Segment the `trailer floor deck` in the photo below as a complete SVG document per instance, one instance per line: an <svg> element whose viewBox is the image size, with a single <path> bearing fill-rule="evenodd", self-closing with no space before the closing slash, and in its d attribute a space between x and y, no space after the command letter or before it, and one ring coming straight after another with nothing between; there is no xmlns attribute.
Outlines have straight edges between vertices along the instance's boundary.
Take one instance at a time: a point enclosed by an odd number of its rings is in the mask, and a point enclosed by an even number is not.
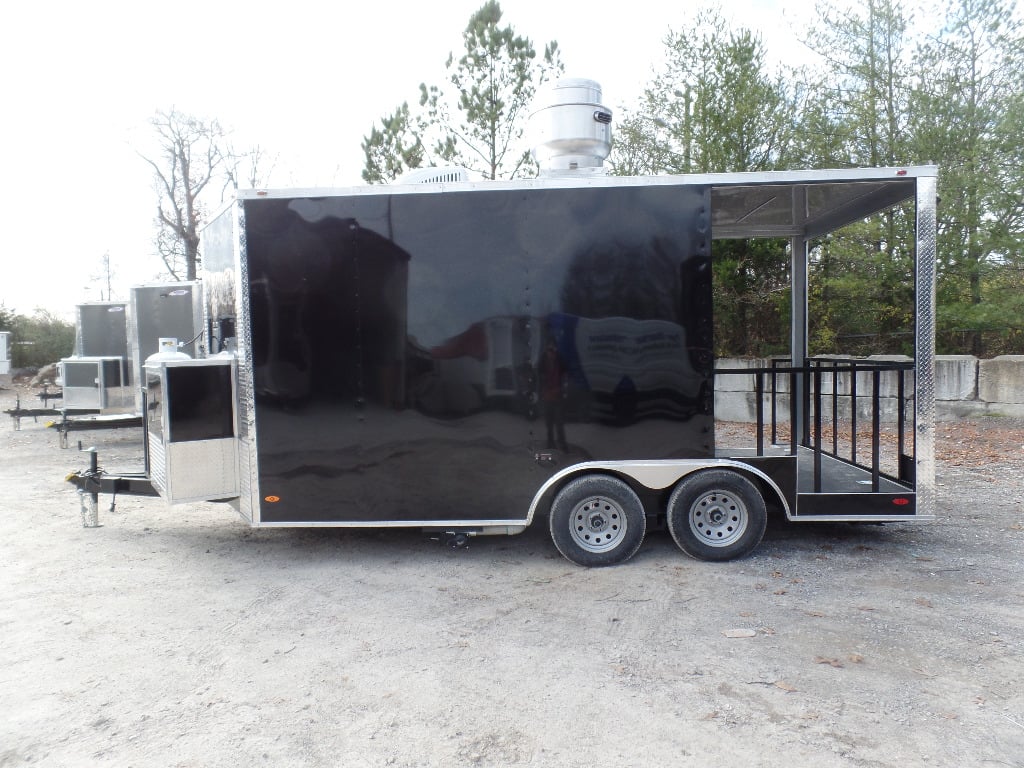
<svg viewBox="0 0 1024 768"><path fill-rule="evenodd" d="M870 470L826 454L821 454L821 493L872 493L872 474ZM799 446L797 457L797 493L814 493L814 449ZM718 449L715 454L720 458L750 459L759 455L755 448L726 449ZM879 477L878 493L905 493L910 490L908 486L885 477ZM794 458L789 445L772 445L766 447L760 455L766 457Z"/></svg>

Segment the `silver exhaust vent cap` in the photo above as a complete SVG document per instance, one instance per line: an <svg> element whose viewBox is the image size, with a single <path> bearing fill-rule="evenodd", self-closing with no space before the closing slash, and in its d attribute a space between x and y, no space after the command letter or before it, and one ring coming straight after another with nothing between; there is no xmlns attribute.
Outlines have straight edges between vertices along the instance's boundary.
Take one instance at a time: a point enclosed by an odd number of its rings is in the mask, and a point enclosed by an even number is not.
<svg viewBox="0 0 1024 768"><path fill-rule="evenodd" d="M539 94L529 120L529 130L533 145L532 153L540 168L541 175L604 174L603 162L610 152L612 137L612 111L601 103L602 95L601 86L596 81L582 78L563 78Z"/></svg>

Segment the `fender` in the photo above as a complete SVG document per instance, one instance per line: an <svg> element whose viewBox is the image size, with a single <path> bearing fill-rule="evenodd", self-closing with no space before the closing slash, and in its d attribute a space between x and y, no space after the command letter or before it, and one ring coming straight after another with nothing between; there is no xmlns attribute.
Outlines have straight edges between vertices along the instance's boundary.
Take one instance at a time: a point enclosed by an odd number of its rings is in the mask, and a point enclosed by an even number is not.
<svg viewBox="0 0 1024 768"><path fill-rule="evenodd" d="M739 461L728 459L700 459L692 460L667 459L663 460L639 460L588 462L573 465L560 471L547 480L534 497L529 510L527 524L531 524L537 511L547 505L556 488L562 485L567 478L589 472L607 472L626 477L651 490L662 490L670 487L687 475L700 470L715 468L735 469L754 476L763 481L775 494L782 506L787 519L792 519L791 509L781 490L775 482L761 470Z"/></svg>

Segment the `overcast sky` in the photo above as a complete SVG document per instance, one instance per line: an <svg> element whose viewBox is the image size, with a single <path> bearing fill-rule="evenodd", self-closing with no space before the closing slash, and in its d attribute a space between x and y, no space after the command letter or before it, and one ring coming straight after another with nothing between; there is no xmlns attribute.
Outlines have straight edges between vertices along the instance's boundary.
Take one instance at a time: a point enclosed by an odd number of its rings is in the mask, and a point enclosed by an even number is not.
<svg viewBox="0 0 1024 768"><path fill-rule="evenodd" d="M393 0L377 3L244 0L180 0L160 2L9 2L0 13L0 139L4 241L0 267L0 305L26 315L41 307L71 319L76 304L100 299L103 255L109 254L114 270L113 298L127 299L130 286L166 277L153 245L155 200L150 167L138 156L151 150L152 132L147 122L156 110L174 108L232 128L237 146L259 145L278 158L271 181L273 187L340 187L361 184L362 140L375 120L405 100L416 101L419 82L442 84L448 52L460 52L462 30L484 0ZM605 104L617 112L634 102L660 60L665 32L690 25L694 12L664 0L636 0L614 5L543 0L503 0L504 21L538 48L557 39L568 76L593 78L602 84ZM799 25L807 22L808 3L789 0L722 0L723 13L762 35L772 57L800 56Z"/></svg>

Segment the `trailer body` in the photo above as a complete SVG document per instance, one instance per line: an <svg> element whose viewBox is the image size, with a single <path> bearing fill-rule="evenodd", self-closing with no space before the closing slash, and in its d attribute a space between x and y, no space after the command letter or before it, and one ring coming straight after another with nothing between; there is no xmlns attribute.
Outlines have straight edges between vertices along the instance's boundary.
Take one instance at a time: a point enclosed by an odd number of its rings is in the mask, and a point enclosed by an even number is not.
<svg viewBox="0 0 1024 768"><path fill-rule="evenodd" d="M711 326L702 322L711 299L708 189L693 185L580 189L476 190L463 193L250 200L243 202L246 231L247 328L251 328L254 485L243 503L261 524L337 523L439 525L525 526L533 494L567 460L710 457ZM640 356L653 354L666 327L673 336L682 374L648 382L634 365ZM546 375L557 375L561 414L545 415ZM542 357L546 339L556 344L556 371L545 373ZM371 466L388 482L366 484L364 474ZM578 329L582 318L603 321L604 328ZM663 413L645 414L648 401L664 401ZM655 353L646 369L656 373L662 360ZM546 419L559 420L548 443ZM296 253L282 270L279 252ZM537 414L523 407L536 396ZM581 362L577 336L588 348ZM502 333L483 334L481 323ZM509 350L495 362L494 348Z"/></svg>
<svg viewBox="0 0 1024 768"><path fill-rule="evenodd" d="M203 231L205 315L211 358L178 365L153 361L147 368L147 424L150 459L166 457L177 422L207 425L175 448L178 466L217 467L207 486L194 471L176 481L164 463L158 489L170 501L226 498L252 526L398 526L472 533L515 533L547 513L558 549L579 563L606 565L632 555L648 525L666 523L683 549L706 559L725 559L748 551L760 539L765 501L793 520L910 520L931 518L934 489L933 421L935 169L930 167L667 177L558 179L364 188L240 192ZM916 354L911 364L830 364L807 356L807 262L810 243L835 229L908 200L916 204ZM711 238L785 237L792 255L792 355L771 371L714 371ZM867 408L877 435L878 397L892 376L898 384L901 418L899 451L892 461L847 459L823 446L821 425L831 382L846 374L865 381L852 409ZM758 406L784 412L790 435L784 443L759 419L756 444L734 449L716 442L714 412L715 377L741 374L758 378ZM198 379L187 385L175 380L180 368ZM206 364L218 372L205 378L197 373Z"/></svg>
<svg viewBox="0 0 1024 768"><path fill-rule="evenodd" d="M133 413L136 409L132 372L129 364L127 312L127 303L115 301L82 303L76 307L76 333L74 355L58 361L58 380L64 392L60 410L66 412L97 412L105 414Z"/></svg>
<svg viewBox="0 0 1024 768"><path fill-rule="evenodd" d="M203 308L200 281L177 282L144 284L131 287L128 325L133 379L136 383L136 402L141 409L141 394L145 380L144 364L147 358L159 351L160 338L176 338L181 352L195 358L200 356L200 345L203 328Z"/></svg>
<svg viewBox="0 0 1024 768"><path fill-rule="evenodd" d="M81 303L76 308L76 324L75 357L128 357L128 304L119 300Z"/></svg>

